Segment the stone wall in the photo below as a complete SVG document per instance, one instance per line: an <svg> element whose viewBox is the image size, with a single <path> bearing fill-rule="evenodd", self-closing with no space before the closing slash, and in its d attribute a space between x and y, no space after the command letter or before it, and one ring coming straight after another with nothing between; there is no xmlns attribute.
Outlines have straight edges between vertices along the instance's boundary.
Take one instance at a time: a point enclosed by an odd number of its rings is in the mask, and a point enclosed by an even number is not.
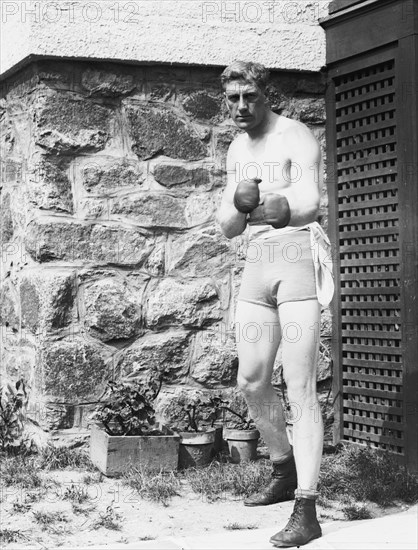
<svg viewBox="0 0 418 550"><path fill-rule="evenodd" d="M32 412L49 429L69 428L89 422L87 413L101 395L107 380L140 376L152 370L166 373L159 411L167 416L174 395L182 391L218 391L235 396L237 362L233 333L235 300L242 270L246 240L242 237L229 241L221 234L214 217L225 180L225 157L228 146L237 131L228 118L221 96L219 77L221 69L166 66L138 66L44 60L28 67L3 83L0 118L2 165L1 230L2 260L1 287L2 370L9 380L23 375L31 387ZM324 146L324 81L319 73L274 72L270 94L273 109L307 123ZM328 347L331 323L324 312L319 381L321 391L326 395L330 377ZM326 196L324 191L320 218L326 226Z"/></svg>

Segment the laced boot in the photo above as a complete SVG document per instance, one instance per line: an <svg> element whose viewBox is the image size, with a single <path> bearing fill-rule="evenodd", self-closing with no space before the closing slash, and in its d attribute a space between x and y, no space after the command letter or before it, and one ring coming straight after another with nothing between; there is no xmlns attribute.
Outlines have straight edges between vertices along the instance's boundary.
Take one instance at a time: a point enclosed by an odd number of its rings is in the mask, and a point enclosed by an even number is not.
<svg viewBox="0 0 418 550"><path fill-rule="evenodd" d="M285 528L271 537L270 542L276 547L286 547L301 546L306 544L313 539L321 537L322 532L316 516L315 498L300 498L296 497L294 509L288 522Z"/></svg>
<svg viewBox="0 0 418 550"><path fill-rule="evenodd" d="M272 479L267 487L244 500L244 506L260 506L273 504L294 499L294 493L297 487L297 478L296 467L293 455L285 462L281 463L272 462Z"/></svg>

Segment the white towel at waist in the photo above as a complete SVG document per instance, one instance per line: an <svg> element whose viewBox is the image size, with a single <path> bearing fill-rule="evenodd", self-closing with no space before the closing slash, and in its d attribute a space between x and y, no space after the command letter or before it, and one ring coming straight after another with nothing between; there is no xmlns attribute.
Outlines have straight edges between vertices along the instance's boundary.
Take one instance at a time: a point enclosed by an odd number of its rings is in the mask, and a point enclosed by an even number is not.
<svg viewBox="0 0 418 550"><path fill-rule="evenodd" d="M321 226L316 222L311 223L300 227L290 226L279 229L274 229L269 226L262 226L262 230L258 234L254 231L250 231L250 240L261 239L265 239L307 229L310 231L311 247L314 266L317 296L319 303L323 306L327 306L331 302L334 292L334 283L331 244L328 237Z"/></svg>

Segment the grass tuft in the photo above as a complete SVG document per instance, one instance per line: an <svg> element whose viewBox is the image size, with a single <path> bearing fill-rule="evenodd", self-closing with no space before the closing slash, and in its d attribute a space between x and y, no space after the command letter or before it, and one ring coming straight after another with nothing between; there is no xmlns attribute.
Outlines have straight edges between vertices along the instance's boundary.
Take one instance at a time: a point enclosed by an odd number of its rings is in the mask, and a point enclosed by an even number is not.
<svg viewBox="0 0 418 550"><path fill-rule="evenodd" d="M109 530L118 530L118 531L122 529L122 521L123 517L115 511L112 505L109 505L104 513L99 513L99 518L94 522L92 528L95 529L102 527Z"/></svg>
<svg viewBox="0 0 418 550"><path fill-rule="evenodd" d="M253 524L240 524L236 522L235 522L224 525L224 529L229 530L253 530L258 528L257 525Z"/></svg>
<svg viewBox="0 0 418 550"><path fill-rule="evenodd" d="M246 462L235 464L213 461L207 468L199 469L192 468L184 470L183 474L185 479L190 485L193 491L204 496L210 501L214 501L231 494L235 496L246 496L259 490L260 486L266 484L270 480L271 472L271 468L268 461L263 461L254 462Z"/></svg>
<svg viewBox="0 0 418 550"><path fill-rule="evenodd" d="M351 498L358 501L370 501L384 507L399 501L412 504L418 501L418 478L408 472L403 466L399 465L391 454L366 447L350 446L343 447L342 452L332 455L327 455L323 457L320 475L319 489L324 498L332 500Z"/></svg>
<svg viewBox="0 0 418 550"><path fill-rule="evenodd" d="M163 505L168 506L168 501L174 496L179 495L180 483L174 472L149 472L141 469L133 468L123 477L123 483L137 492L139 496L145 499L157 502L161 502Z"/></svg>
<svg viewBox="0 0 418 550"><path fill-rule="evenodd" d="M39 488L43 486L43 481L40 475L38 466L37 466L35 457L30 455L19 455L15 456L3 456L0 465L0 477L4 485L7 486L17 485L27 489Z"/></svg>
<svg viewBox="0 0 418 550"><path fill-rule="evenodd" d="M86 488L79 484L72 483L69 487L67 487L63 495L63 499L68 500L74 503L81 504L89 500L90 497Z"/></svg>
<svg viewBox="0 0 418 550"><path fill-rule="evenodd" d="M23 539L25 538L22 533L18 530L6 528L5 528L0 529L0 543L8 543L19 542Z"/></svg>
<svg viewBox="0 0 418 550"><path fill-rule="evenodd" d="M65 525L69 522L69 518L64 512L60 511L35 511L33 513L35 521L40 525L47 531L51 533L60 535L66 533L66 529Z"/></svg>
<svg viewBox="0 0 418 550"><path fill-rule="evenodd" d="M345 505L342 509L345 519L349 521L371 519L373 515L367 505L363 504L354 504L350 505Z"/></svg>
<svg viewBox="0 0 418 550"><path fill-rule="evenodd" d="M83 469L89 471L95 471L96 469L87 454L80 450L63 447L46 447L39 456L39 467L43 470L60 470L68 468L73 469Z"/></svg>

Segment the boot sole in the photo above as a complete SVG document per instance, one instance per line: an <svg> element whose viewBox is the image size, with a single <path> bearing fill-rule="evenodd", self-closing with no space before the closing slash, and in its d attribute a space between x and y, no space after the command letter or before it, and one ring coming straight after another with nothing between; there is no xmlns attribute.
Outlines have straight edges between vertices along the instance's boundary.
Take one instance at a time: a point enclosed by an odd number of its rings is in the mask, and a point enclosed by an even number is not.
<svg viewBox="0 0 418 550"><path fill-rule="evenodd" d="M294 543L290 544L284 543L283 544L277 543L274 540L270 539L269 541L274 547L279 548L285 548L298 547L303 546L307 544L311 541L321 537L322 535L322 531L321 533L314 535L307 540L307 541L300 544Z"/></svg>
<svg viewBox="0 0 418 550"><path fill-rule="evenodd" d="M260 503L254 502L256 503L248 502L244 501L244 506L251 507L262 506L266 506L288 501L293 500L294 500L295 496L295 489L289 489L286 496L277 500L272 500L274 501L264 503Z"/></svg>
<svg viewBox="0 0 418 550"><path fill-rule="evenodd" d="M251 507L263 506L267 506L279 503L284 502L290 501L294 499L294 496L290 497L265 503L248 503L244 502L244 506Z"/></svg>

